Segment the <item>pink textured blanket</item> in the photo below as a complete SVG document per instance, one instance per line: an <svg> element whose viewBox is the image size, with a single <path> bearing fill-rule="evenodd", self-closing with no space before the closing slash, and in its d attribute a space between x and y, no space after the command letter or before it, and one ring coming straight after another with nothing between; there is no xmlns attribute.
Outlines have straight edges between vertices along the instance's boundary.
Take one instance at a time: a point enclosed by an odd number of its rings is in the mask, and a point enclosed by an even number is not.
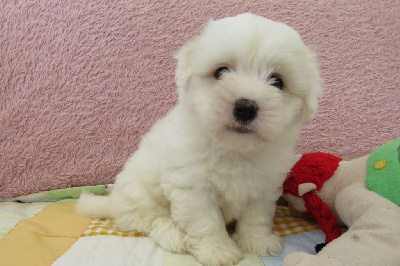
<svg viewBox="0 0 400 266"><path fill-rule="evenodd" d="M201 26L211 18L216 19L244 12L251 12L287 23L299 31L305 42L313 48L318 55L325 86L325 96L321 99L319 114L312 122L306 125L298 145L298 152L326 151L348 159L366 154L380 144L400 136L400 19L400 2L396 0L342 0L334 1L282 0L262 1L254 0L232 1L148 1L132 0L62 1L42 0L20 1L0 1L0 199L45 190L72 186L110 183L131 153L135 151L142 136L154 122L168 111L177 100L174 81L174 54L181 45L201 31Z"/></svg>

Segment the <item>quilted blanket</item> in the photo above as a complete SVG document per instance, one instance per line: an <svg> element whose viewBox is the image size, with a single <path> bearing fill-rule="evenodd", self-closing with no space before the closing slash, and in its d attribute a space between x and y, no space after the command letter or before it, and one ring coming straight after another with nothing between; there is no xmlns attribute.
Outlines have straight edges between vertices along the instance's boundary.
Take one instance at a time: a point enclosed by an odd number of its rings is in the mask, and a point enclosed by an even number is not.
<svg viewBox="0 0 400 266"><path fill-rule="evenodd" d="M74 202L84 188L96 194L105 195L113 186L99 186L70 188L49 191L22 196L0 202L0 249L1 265L97 265L138 265L149 266L200 265L195 258L187 254L175 254L165 251L145 235L139 232L122 232L118 230L110 219L90 219L79 215L74 212ZM287 207L278 206L276 212L274 223L274 233L283 237L284 252L278 257L260 257L248 254L238 265L282 265L283 259L288 253L295 251L301 251L313 253L315 244L324 242L324 235L317 224L297 218L291 216Z"/></svg>

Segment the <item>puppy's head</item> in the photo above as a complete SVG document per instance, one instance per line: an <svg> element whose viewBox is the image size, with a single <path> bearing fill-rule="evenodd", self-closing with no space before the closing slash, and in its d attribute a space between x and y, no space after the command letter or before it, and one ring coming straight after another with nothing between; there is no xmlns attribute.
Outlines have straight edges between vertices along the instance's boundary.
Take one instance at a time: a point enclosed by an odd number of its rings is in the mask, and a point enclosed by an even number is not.
<svg viewBox="0 0 400 266"><path fill-rule="evenodd" d="M243 151L255 150L261 148L267 144L283 138L294 141L302 121L312 118L315 114L318 106L317 99L321 92L321 85L318 69L314 55L303 43L299 35L289 26L247 13L236 16L209 22L202 34L182 48L177 54L178 64L176 75L176 79L179 89L180 103L185 105L196 116L201 127L215 142L227 148Z"/></svg>

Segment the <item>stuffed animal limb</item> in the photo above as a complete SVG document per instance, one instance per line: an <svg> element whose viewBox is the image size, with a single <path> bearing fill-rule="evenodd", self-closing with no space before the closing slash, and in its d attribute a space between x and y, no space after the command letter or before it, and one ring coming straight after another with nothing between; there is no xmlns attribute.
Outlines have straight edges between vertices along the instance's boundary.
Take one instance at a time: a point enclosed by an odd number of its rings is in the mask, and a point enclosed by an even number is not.
<svg viewBox="0 0 400 266"><path fill-rule="evenodd" d="M400 265L400 209L397 205L373 192L366 189L365 184L361 182L357 182L348 186L339 192L336 198L335 204L338 214L349 228L342 236L332 241L316 255L312 255L300 252L295 252L288 255L284 260L284 265L288 266L297 265L305 265L309 266L326 265Z"/></svg>

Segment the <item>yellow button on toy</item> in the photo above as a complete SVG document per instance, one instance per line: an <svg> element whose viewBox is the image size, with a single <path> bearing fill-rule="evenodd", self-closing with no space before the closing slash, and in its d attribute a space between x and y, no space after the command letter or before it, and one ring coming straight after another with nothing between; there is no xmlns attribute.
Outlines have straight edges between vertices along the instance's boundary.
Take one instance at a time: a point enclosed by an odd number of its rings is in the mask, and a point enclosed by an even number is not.
<svg viewBox="0 0 400 266"><path fill-rule="evenodd" d="M387 161L385 160L380 160L376 162L374 166L374 167L376 170L380 170L386 167L387 165Z"/></svg>

